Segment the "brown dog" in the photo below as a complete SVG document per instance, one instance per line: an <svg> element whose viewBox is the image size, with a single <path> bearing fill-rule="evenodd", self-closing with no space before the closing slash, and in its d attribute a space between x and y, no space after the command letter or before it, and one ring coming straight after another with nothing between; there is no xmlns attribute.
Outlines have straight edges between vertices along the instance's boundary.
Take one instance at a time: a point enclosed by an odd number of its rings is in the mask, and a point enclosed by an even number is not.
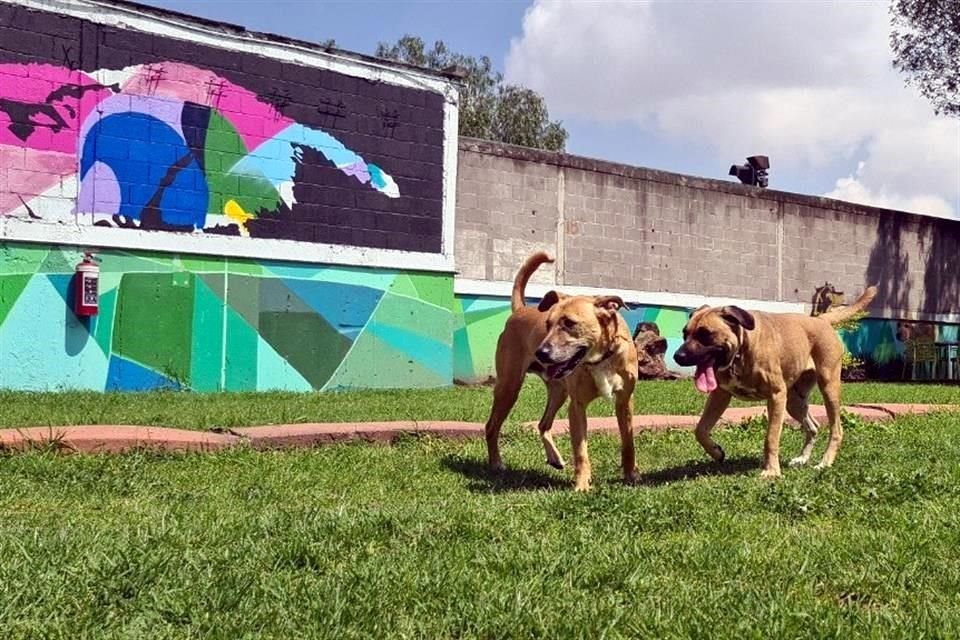
<svg viewBox="0 0 960 640"><path fill-rule="evenodd" d="M641 322L636 325L632 339L638 354L638 380L672 380L679 379L679 375L667 369L664 357L668 347L667 340L661 336L658 325L654 322Z"/></svg>
<svg viewBox="0 0 960 640"><path fill-rule="evenodd" d="M840 392L843 346L832 325L851 317L866 307L876 295L876 287L869 287L854 304L813 317L800 314L780 314L746 311L736 306L702 307L694 312L684 330L684 343L674 356L680 366L696 366L695 383L698 390L710 394L696 429L696 438L709 455L717 461L724 460L724 452L711 438L710 433L730 402L731 396L753 400L767 399L768 420L762 477L780 477L779 444L785 411L801 424L805 437L801 454L790 462L791 466L806 464L810 457L819 426L808 412L808 397L814 386L818 386L823 396L831 429L829 444L817 469L833 464L844 434L840 422Z"/></svg>
<svg viewBox="0 0 960 640"><path fill-rule="evenodd" d="M542 264L552 262L550 257L540 251L527 259L515 278L511 301L512 312L498 341L495 360L497 376L491 413L485 427L489 466L493 469L502 469L503 465L499 450L499 436L502 425L517 399L525 374L534 372L543 379L548 389L547 405L538 425L548 464L560 470L565 466L551 433L554 417L567 398L571 399L569 412L571 440L573 445L576 490L586 490L590 487L591 471L586 442L586 406L599 395L614 398L621 439L621 455L624 477L631 481L636 478L635 457L632 426L632 397L637 375L637 355L625 322L616 311L624 305L620 298L613 296L569 296L553 291L547 293L537 308L524 306L524 290L530 276Z"/></svg>

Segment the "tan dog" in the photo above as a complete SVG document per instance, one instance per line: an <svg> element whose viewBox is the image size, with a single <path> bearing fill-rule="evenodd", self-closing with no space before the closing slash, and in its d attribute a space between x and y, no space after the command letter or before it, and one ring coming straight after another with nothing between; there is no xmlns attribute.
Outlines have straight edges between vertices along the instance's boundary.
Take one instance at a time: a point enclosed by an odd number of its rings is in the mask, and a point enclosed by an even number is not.
<svg viewBox="0 0 960 640"><path fill-rule="evenodd" d="M667 369L664 358L668 345L666 338L662 337L658 326L655 322L639 322L636 327L632 338L638 354L638 380L674 380L680 378L679 375Z"/></svg>
<svg viewBox="0 0 960 640"><path fill-rule="evenodd" d="M684 330L684 342L673 358L682 366L696 366L695 383L699 391L710 394L696 429L696 437L707 453L718 462L724 459L724 451L711 439L710 432L728 406L732 396L752 400L767 399L768 420L762 477L780 477L779 444L785 411L801 424L805 438L801 454L790 462L791 466L806 464L809 460L819 426L808 411L808 397L814 386L818 386L823 396L831 429L829 444L817 468L828 467L833 463L841 443L843 434L840 418L841 365L844 348L832 325L852 316L866 307L876 295L876 287L869 287L854 304L813 317L800 314L779 314L747 311L735 306L711 308L704 306L694 312Z"/></svg>
<svg viewBox="0 0 960 640"><path fill-rule="evenodd" d="M554 417L567 398L572 399L569 411L571 440L573 445L576 490L586 490L590 487L591 471L586 442L586 406L599 395L614 398L621 438L621 455L624 477L631 482L636 478L635 457L632 426L632 396L637 376L637 355L625 322L616 311L624 305L620 298L613 296L569 296L553 291L547 293L537 308L524 306L524 289L531 275L542 264L553 261L542 251L529 257L516 275L511 302L512 312L498 341L495 360L497 376L491 413L485 427L489 466L493 469L502 469L503 465L499 450L499 436L502 425L517 399L525 374L536 373L548 386L548 404L538 425L548 464L560 470L565 466L551 433Z"/></svg>

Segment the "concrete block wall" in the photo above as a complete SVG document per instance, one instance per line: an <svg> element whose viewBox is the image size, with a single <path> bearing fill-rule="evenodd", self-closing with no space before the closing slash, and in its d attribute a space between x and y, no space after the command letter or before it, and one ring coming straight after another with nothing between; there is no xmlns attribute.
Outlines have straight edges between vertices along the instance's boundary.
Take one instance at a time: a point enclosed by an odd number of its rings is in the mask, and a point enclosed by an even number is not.
<svg viewBox="0 0 960 640"><path fill-rule="evenodd" d="M523 258L533 249L544 249L559 258L554 272L539 276L560 286L609 288L637 292L641 304L645 293L666 293L759 302L809 303L815 288L828 281L851 297L860 293L867 284L878 284L880 292L871 312L875 317L946 322L960 321L960 223L810 196L747 187L727 181L705 179L474 140L461 140L456 241L459 278L509 281Z"/></svg>

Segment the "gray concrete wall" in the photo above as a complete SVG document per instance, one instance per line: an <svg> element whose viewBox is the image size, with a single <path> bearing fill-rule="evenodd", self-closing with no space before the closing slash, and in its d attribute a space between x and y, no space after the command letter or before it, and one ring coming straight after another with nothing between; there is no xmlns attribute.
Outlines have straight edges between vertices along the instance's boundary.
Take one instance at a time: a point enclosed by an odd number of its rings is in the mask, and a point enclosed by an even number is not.
<svg viewBox="0 0 960 640"><path fill-rule="evenodd" d="M960 223L810 196L747 187L730 181L712 180L473 140L460 140L455 254L459 278L510 281L521 261L533 250L543 249L558 257L556 270L538 273L538 281L556 285L587 286L786 302L809 302L815 288L827 280L852 297L871 282L881 289L871 314L892 318L955 320L960 310Z"/></svg>

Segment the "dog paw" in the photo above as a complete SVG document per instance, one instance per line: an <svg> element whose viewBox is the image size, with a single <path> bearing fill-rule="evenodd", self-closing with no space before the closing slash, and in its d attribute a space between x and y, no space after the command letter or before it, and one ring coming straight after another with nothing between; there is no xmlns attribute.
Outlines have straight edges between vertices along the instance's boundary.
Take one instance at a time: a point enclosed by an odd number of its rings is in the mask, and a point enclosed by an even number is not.
<svg viewBox="0 0 960 640"><path fill-rule="evenodd" d="M641 475L637 470L633 470L633 471L629 473L624 475L624 482L631 485L638 484L641 480Z"/></svg>
<svg viewBox="0 0 960 640"><path fill-rule="evenodd" d="M502 461L493 462L488 465L490 472L495 473L499 473L505 471L506 467Z"/></svg>
<svg viewBox="0 0 960 640"><path fill-rule="evenodd" d="M589 482L585 482L583 483L579 482L575 484L574 491L577 492L588 492L591 490L591 486Z"/></svg>
<svg viewBox="0 0 960 640"><path fill-rule="evenodd" d="M720 446L716 446L717 452L713 457L717 463L722 463L725 461L726 457L725 451Z"/></svg>
<svg viewBox="0 0 960 640"><path fill-rule="evenodd" d="M777 479L781 477L781 473L780 469L763 469L760 474L760 478L766 480L770 480Z"/></svg>
<svg viewBox="0 0 960 640"><path fill-rule="evenodd" d="M807 457L799 456L794 458L789 461L789 466L794 467L803 466L807 464L809 460Z"/></svg>
<svg viewBox="0 0 960 640"><path fill-rule="evenodd" d="M814 469L819 471L827 469L831 466L830 464L826 464L822 462L816 465L815 465Z"/></svg>
<svg viewBox="0 0 960 640"><path fill-rule="evenodd" d="M563 460L553 460L547 459L546 464L551 467L558 470L562 470L565 468L565 464Z"/></svg>

